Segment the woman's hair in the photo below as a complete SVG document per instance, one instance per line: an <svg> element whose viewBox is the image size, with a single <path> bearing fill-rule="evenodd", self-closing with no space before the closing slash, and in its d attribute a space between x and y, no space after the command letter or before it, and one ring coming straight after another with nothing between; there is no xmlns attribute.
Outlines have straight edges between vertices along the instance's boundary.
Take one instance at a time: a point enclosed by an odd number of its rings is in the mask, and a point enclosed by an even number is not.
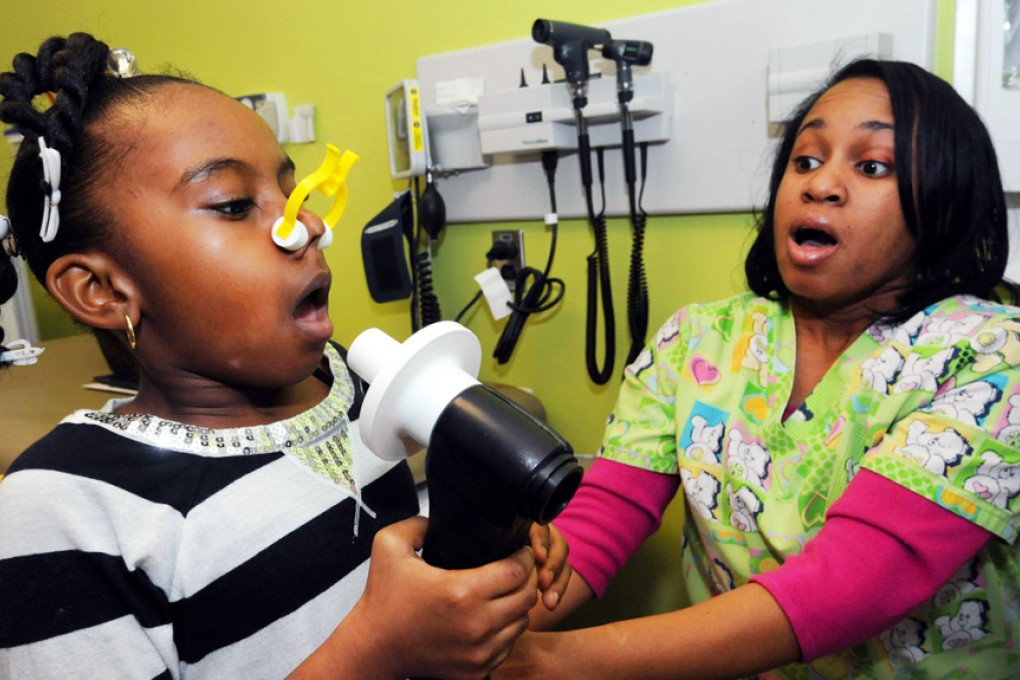
<svg viewBox="0 0 1020 680"><path fill-rule="evenodd" d="M786 126L774 158L766 207L757 219L758 233L745 261L745 271L750 289L760 295L783 301L791 296L780 276L775 252L774 217L777 192L787 167L798 132L811 108L830 87L850 78L875 78L886 84L895 122L894 157L901 208L908 229L916 239L916 278L899 293L896 309L874 310L886 319L901 320L940 300L960 293L989 298L997 297L996 287L1002 285L1011 300L1016 300L1016 285L1002 281L1008 256L1007 210L994 147L986 128L974 110L947 83L912 63L861 59L844 66L824 86L800 105Z"/></svg>
<svg viewBox="0 0 1020 680"><path fill-rule="evenodd" d="M35 56L25 53L15 55L12 72L0 73L0 121L11 125L24 136L14 162L6 193L7 210L13 236L6 248L0 247L0 304L13 297L17 284L10 246L27 262L34 275L45 287L47 269L59 257L67 253L109 249L115 245L111 218L96 198L96 188L112 179L130 146L116 128L120 104L142 101L169 84L195 82L178 76L148 75L122 78L108 71L109 47L89 34L79 33L46 39ZM39 138L44 138L46 146L59 151L61 167L58 235L48 244L40 238L45 196L50 191L45 181ZM50 106L37 109L36 102L50 100Z"/></svg>

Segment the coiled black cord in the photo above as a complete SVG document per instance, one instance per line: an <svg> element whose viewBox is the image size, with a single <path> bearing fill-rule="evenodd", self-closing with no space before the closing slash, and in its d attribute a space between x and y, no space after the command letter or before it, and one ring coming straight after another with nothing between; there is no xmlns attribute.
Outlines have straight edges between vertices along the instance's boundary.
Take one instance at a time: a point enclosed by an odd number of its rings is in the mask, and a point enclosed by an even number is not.
<svg viewBox="0 0 1020 680"><path fill-rule="evenodd" d="M589 220L594 233L595 249L587 258L588 284L586 339L586 364L590 379L596 384L605 384L613 373L615 358L615 315L613 306L609 265L607 232L605 213L604 149L598 148L597 153L602 199L601 211L596 215L594 208L590 180L585 184L585 195ZM599 296L600 290L604 324L604 361L602 367L598 366L596 354ZM590 148L586 134L583 140L579 135L579 153L587 158L588 169L587 174L590 179ZM582 168L586 162L582 158Z"/></svg>
<svg viewBox="0 0 1020 680"><path fill-rule="evenodd" d="M633 363L645 346L649 316L649 302L643 252L647 214L641 205L645 184L647 169L647 143L641 143L641 189L640 198L635 196L635 180L632 170L627 173L627 184L630 214L630 220L632 227L632 244L628 285L628 322L631 338L631 345L627 358L627 364ZM633 151L628 161L633 164ZM629 141L633 148L633 136Z"/></svg>
<svg viewBox="0 0 1020 680"><path fill-rule="evenodd" d="M426 240L425 250L420 253L423 228L419 204L419 179L416 175L413 180L414 195L416 203L417 219L411 246L412 258L412 295L410 308L412 332L416 332L426 326L441 320L442 316L439 302L433 288L431 265L431 242ZM429 239L428 233L424 238Z"/></svg>
<svg viewBox="0 0 1020 680"><path fill-rule="evenodd" d="M499 364L505 364L509 360L522 332L528 317L532 314L549 310L561 300L565 292L565 283L560 279L549 276L553 264L558 236L558 223L555 187L555 173L558 161L558 153L554 150L542 153L542 163L550 193L551 219L547 221L552 229L550 249L544 272L530 267L524 267L518 272L515 282L514 300L510 305L512 312L494 349L493 356Z"/></svg>
<svg viewBox="0 0 1020 680"><path fill-rule="evenodd" d="M439 301L433 290L431 267L431 254L427 251L416 255L415 269L417 270L417 277L419 289L419 302L420 322L422 327L426 326L441 320L442 316Z"/></svg>

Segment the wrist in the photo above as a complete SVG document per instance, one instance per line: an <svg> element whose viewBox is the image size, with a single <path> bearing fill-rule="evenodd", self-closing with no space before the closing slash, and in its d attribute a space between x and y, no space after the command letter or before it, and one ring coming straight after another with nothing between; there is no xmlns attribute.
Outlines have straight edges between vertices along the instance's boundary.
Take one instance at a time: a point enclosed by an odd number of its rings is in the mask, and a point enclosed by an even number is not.
<svg viewBox="0 0 1020 680"><path fill-rule="evenodd" d="M391 663L401 655L386 652L383 648L386 636L378 635L378 631L371 626L359 623L359 608L356 604L355 609L342 621L316 651L290 676L287 680L313 680L329 678L357 678L361 680L405 680L408 675L393 668Z"/></svg>

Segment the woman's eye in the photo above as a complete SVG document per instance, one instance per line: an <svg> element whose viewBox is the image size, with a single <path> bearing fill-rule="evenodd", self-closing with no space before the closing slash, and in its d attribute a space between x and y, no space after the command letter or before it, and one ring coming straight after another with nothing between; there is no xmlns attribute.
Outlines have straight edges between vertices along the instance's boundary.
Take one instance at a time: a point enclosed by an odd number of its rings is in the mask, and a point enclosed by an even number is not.
<svg viewBox="0 0 1020 680"><path fill-rule="evenodd" d="M884 177L892 174L892 165L874 160L866 160L856 164L859 169L865 176L874 177Z"/></svg>
<svg viewBox="0 0 1020 680"><path fill-rule="evenodd" d="M245 198L231 200L216 204L211 208L215 211L233 218L241 218L246 216L254 207L254 200Z"/></svg>
<svg viewBox="0 0 1020 680"><path fill-rule="evenodd" d="M793 158L792 163L795 169L799 172L804 172L816 169L821 166L821 161L816 158L808 156L799 156Z"/></svg>

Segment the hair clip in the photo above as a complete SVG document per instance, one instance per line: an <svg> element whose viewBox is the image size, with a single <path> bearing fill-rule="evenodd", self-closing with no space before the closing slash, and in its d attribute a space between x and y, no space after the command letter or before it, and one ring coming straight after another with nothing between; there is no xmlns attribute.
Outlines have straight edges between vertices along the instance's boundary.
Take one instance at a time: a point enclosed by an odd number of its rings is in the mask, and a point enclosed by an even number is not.
<svg viewBox="0 0 1020 680"><path fill-rule="evenodd" d="M17 245L14 235L12 225L8 217L0 214L0 253L5 252L11 258L19 256Z"/></svg>
<svg viewBox="0 0 1020 680"><path fill-rule="evenodd" d="M0 364L5 363L10 363L16 366L25 366L37 363L39 354L40 355L44 352L44 348L36 347L32 347L28 340L22 339L18 339L13 341L7 345L7 351L0 352Z"/></svg>
<svg viewBox="0 0 1020 680"><path fill-rule="evenodd" d="M119 78L129 78L140 74L136 59L130 51L122 48L110 50L107 59L107 70L110 75Z"/></svg>
<svg viewBox="0 0 1020 680"><path fill-rule="evenodd" d="M58 150L47 146L44 138L40 135L38 139L39 149L39 154L43 167L43 176L47 192L44 196L43 214L40 235L41 240L47 243L53 241L57 233L60 221L59 214L59 204L62 196L59 188L61 180L61 156Z"/></svg>
<svg viewBox="0 0 1020 680"><path fill-rule="evenodd" d="M334 197L334 202L323 220L326 228L318 243L318 249L323 250L331 244L333 237L332 232L345 209L347 201L346 177L351 167L360 157L350 151L345 151L341 154L340 150L332 144L327 144L327 151L325 159L317 170L300 181L287 200L284 215L277 219L272 228L272 240L280 247L290 251L297 251L310 240L306 226L297 219L300 208L312 190L317 189L328 197Z"/></svg>

